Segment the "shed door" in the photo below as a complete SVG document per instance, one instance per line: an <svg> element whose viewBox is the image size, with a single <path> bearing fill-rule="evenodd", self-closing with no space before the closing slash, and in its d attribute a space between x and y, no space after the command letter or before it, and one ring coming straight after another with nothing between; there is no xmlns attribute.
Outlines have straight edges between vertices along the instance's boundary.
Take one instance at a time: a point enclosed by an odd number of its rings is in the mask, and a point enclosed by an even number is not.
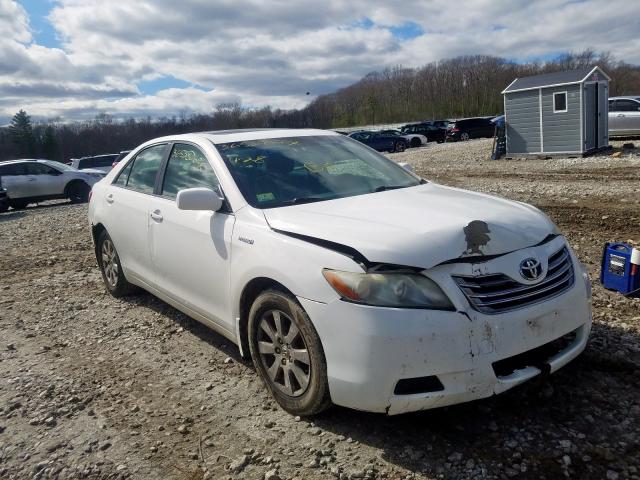
<svg viewBox="0 0 640 480"><path fill-rule="evenodd" d="M608 146L609 142L608 135L608 82L599 82L598 85L598 121L599 119L598 128L598 147L603 147Z"/></svg>
<svg viewBox="0 0 640 480"><path fill-rule="evenodd" d="M597 144L598 111L597 98L597 83L589 83L584 85L584 100L583 121L585 126L584 133L584 146L583 150L590 150L596 148Z"/></svg>

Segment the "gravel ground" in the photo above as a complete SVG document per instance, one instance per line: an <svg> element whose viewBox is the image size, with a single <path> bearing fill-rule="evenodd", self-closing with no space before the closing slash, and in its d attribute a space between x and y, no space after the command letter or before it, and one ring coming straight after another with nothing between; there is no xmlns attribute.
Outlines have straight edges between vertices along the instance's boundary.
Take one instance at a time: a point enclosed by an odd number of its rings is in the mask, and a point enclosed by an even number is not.
<svg viewBox="0 0 640 480"><path fill-rule="evenodd" d="M227 478L262 479L492 479L513 478L640 479L640 302L604 290L594 281L594 331L584 355L548 379L537 379L497 397L460 406L393 417L334 408L312 420L291 417L276 407L261 385L252 367L240 359L233 345L147 293L117 301L106 294L94 261L84 206L52 203L0 215L0 478L179 479ZM625 151L619 159L606 156L573 159L489 161L491 141L480 140L456 144L432 145L391 156L396 160L410 162L418 173L431 180L533 203L549 214L567 235L593 277L597 278L602 246L606 240L633 240L640 244L639 214L640 155Z"/></svg>

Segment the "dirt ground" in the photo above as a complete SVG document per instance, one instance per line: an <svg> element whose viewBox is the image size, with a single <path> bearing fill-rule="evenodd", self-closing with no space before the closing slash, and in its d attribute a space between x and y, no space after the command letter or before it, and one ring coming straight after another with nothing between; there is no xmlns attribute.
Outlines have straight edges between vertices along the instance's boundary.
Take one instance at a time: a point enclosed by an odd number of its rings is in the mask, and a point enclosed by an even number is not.
<svg viewBox="0 0 640 480"><path fill-rule="evenodd" d="M0 479L219 479L461 479L640 479L640 301L603 290L597 280L604 241L615 240L640 242L640 154L625 150L618 159L607 156L572 159L489 161L491 141L482 140L456 144L432 145L391 156L398 161L407 161L426 179L533 203L551 216L565 233L594 278L594 330L584 355L551 377L534 380L505 394L464 405L393 417L335 408L311 420L291 417L277 407L264 390L251 365L241 360L234 345L146 293L118 301L107 295L94 260L84 204L51 203L0 215Z"/></svg>

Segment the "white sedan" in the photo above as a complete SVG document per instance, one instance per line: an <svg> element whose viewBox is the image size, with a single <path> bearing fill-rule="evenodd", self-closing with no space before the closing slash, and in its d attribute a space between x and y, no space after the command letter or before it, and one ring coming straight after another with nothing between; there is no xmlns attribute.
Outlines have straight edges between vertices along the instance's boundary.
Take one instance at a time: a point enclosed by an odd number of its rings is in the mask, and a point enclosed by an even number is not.
<svg viewBox="0 0 640 480"><path fill-rule="evenodd" d="M589 280L578 260L551 220L533 206L427 182L355 140L328 131L266 129L212 132L157 138L138 147L93 188L89 214L98 263L108 292L120 297L140 286L238 344L242 356L250 356L269 391L286 411L299 416L318 413L333 403L355 409L395 414L457 403L495 395L543 373L552 373L576 357L585 347L591 324Z"/></svg>

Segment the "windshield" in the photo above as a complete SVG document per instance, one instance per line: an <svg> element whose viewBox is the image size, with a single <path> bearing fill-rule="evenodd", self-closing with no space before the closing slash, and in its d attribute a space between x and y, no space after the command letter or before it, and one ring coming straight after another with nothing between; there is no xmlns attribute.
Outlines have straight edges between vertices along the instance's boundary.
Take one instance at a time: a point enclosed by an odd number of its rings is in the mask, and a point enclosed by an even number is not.
<svg viewBox="0 0 640 480"><path fill-rule="evenodd" d="M309 136L252 140L215 145L247 202L255 208L271 208L340 198L396 188L412 187L422 182L392 161L354 140L343 136L322 136Z"/></svg>

